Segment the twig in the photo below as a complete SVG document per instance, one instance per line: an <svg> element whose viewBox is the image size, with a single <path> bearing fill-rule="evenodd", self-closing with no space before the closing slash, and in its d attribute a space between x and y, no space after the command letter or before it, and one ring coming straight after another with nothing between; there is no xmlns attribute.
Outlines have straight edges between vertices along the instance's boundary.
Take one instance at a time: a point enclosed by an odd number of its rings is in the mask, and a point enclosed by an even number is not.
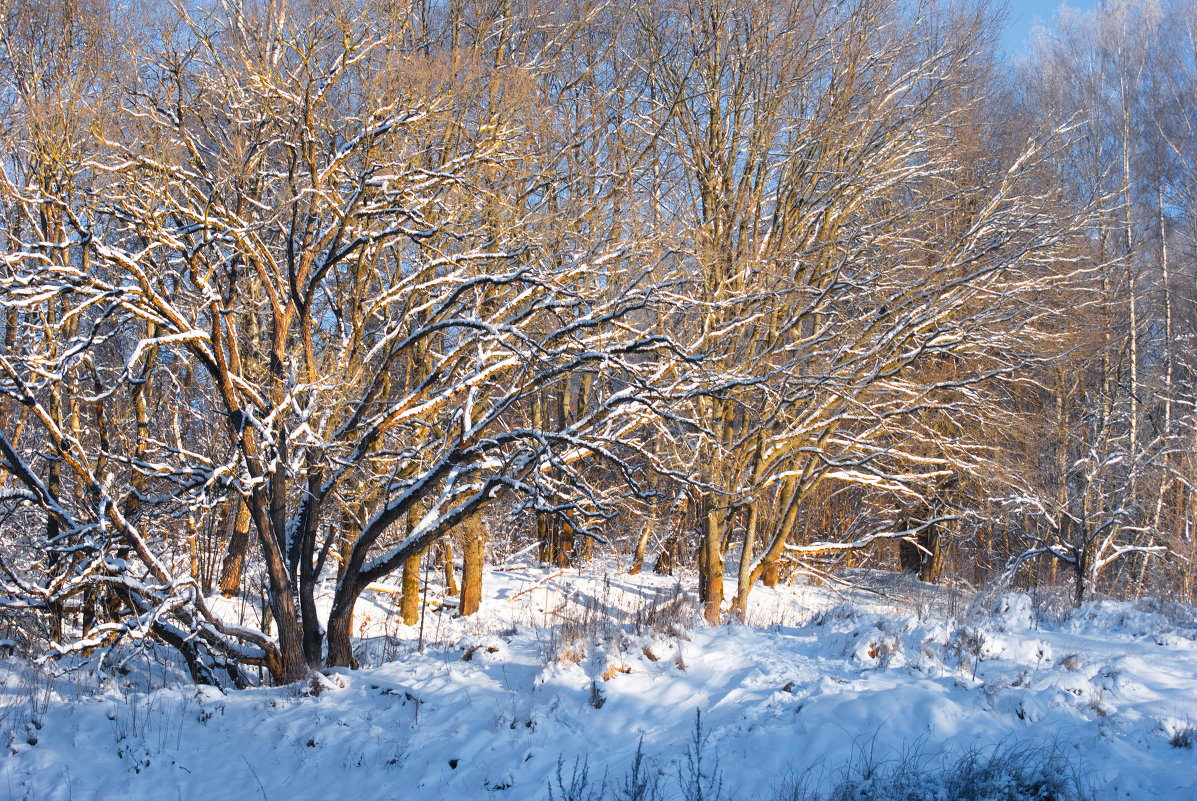
<svg viewBox="0 0 1197 801"><path fill-rule="evenodd" d="M507 599L509 603L514 601L521 596L542 586L553 579L562 575L567 571L564 569L545 577L533 585L518 592L510 598Z"/></svg>
<svg viewBox="0 0 1197 801"><path fill-rule="evenodd" d="M259 791L262 797L263 801L268 801L268 798L266 794L265 789L256 771L246 757L242 754L242 759L246 764L257 783Z"/></svg>

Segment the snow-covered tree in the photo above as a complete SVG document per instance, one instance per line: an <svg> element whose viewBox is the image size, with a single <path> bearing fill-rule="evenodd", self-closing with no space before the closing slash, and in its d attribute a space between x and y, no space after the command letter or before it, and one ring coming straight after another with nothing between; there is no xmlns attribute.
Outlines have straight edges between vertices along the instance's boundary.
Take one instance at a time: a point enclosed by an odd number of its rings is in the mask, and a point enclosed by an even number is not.
<svg viewBox="0 0 1197 801"><path fill-rule="evenodd" d="M62 217L61 229L13 231L2 287L6 306L21 318L0 360L11 425L0 440L14 498L39 507L54 524L42 543L41 564L58 563L51 582L7 569L12 603L99 606L99 611L59 648L78 649L151 634L182 649L197 679L210 680L219 667L240 681L240 665L263 664L277 681L296 680L311 667L354 663L349 638L354 602L362 591L505 495L570 516L579 528L604 509L577 463L598 454L619 462L624 442L646 416L644 368L665 338L640 330L655 289L635 240L598 225L562 238L559 219L542 199L554 184L553 163L526 146L531 68L486 69L497 39L527 35L506 18L462 52L431 53L388 28L389 18L353 7L308 14L279 3L257 18L239 5L212 17L180 18L155 47L134 50L138 75L119 97L120 110L94 150L72 157L89 182L79 198L9 173L6 194L30 218L47 209ZM194 564L195 532L232 517L243 503L257 539L276 636L228 623L208 606ZM569 420L532 423L517 413L538 392L585 371L598 377L584 411ZM317 611L317 587L334 558L341 560L328 617ZM76 400L68 416L53 405L64 387ZM57 485L45 479L44 464L64 474Z"/></svg>
<svg viewBox="0 0 1197 801"><path fill-rule="evenodd" d="M1037 298L1071 268L1064 249L1077 223L1075 216L1038 178L1050 140L1027 140L994 152L994 128L981 115L987 95L985 9L891 2L813 2L779 8L746 0L712 0L683 7L656 6L644 18L644 68L669 107L669 165L676 184L662 203L684 223L676 233L688 265L687 312L669 321L700 361L687 367L698 434L687 433L699 536L700 590L710 622L721 618L725 556L735 539L741 542L734 609L742 612L751 586L779 559L866 547L877 540L910 539L953 514L931 515L911 527L883 514L880 526L846 538L838 531L823 532L811 543L791 539L811 491L824 482L884 489L892 508L934 495L971 464L965 442L930 423L931 416L953 414L983 424L981 384L1016 372L1046 310Z"/></svg>

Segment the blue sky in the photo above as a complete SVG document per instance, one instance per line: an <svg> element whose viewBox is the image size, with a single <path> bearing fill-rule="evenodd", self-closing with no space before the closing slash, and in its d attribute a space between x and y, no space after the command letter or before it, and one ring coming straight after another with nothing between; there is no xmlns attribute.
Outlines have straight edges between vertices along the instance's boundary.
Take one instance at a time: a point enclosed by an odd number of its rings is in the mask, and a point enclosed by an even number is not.
<svg viewBox="0 0 1197 801"><path fill-rule="evenodd" d="M1003 41L1006 50L1013 56L1021 55L1032 27L1038 23L1050 26L1056 9L1063 4L1055 0L1009 0L1010 12L1008 25ZM1067 5L1080 10L1089 10L1098 6L1098 0L1068 0Z"/></svg>

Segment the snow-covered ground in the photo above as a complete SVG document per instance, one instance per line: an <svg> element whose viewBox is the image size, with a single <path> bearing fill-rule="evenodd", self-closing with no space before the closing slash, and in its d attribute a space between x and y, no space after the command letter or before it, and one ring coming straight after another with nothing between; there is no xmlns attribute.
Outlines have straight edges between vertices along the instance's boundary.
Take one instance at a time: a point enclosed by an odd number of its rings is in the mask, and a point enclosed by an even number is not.
<svg viewBox="0 0 1197 801"><path fill-rule="evenodd" d="M0 797L36 801L103 799L199 800L418 799L588 798L606 781L606 798L654 784L661 799L789 799L797 786L819 793L868 768L877 776L946 769L965 754L1043 755L1050 771L1068 771L1097 799L1197 799L1197 621L1191 608L1151 603L1096 602L1065 614L1046 614L1026 595L966 597L872 574L873 591L803 586L756 590L749 623L709 627L696 622L693 600L667 576L549 570L529 565L488 573L484 613L465 620L432 611L425 622L423 651L417 649L418 631L396 624L386 613L387 595L357 611L365 669L330 674L306 686L227 692L175 682L171 669L139 656L112 678L84 670L51 679L17 659L0 662L0 730L9 742L0 770Z"/></svg>

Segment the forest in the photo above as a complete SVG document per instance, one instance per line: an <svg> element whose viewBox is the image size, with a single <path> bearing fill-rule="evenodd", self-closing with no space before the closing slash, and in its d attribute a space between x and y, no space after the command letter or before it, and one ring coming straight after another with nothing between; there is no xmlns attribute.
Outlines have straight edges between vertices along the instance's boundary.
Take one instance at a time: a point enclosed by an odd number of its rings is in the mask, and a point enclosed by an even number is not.
<svg viewBox="0 0 1197 801"><path fill-rule="evenodd" d="M0 7L0 619L9 651L79 660L139 642L175 651L196 683L241 687L298 682L320 669L356 666L354 607L371 588L392 587L404 623L417 624L432 594L462 617L478 612L489 567L520 553L562 570L616 553L628 571L672 575L692 589L707 624L745 618L756 587L838 581L852 567L896 571L950 587L1065 587L1073 601L1153 595L1195 601L1197 489L1197 7L1188 0L1109 0L1093 13L1062 12L1016 62L999 47L1003 8L980 0L11 0ZM234 600L258 614L236 621L222 611Z"/></svg>

